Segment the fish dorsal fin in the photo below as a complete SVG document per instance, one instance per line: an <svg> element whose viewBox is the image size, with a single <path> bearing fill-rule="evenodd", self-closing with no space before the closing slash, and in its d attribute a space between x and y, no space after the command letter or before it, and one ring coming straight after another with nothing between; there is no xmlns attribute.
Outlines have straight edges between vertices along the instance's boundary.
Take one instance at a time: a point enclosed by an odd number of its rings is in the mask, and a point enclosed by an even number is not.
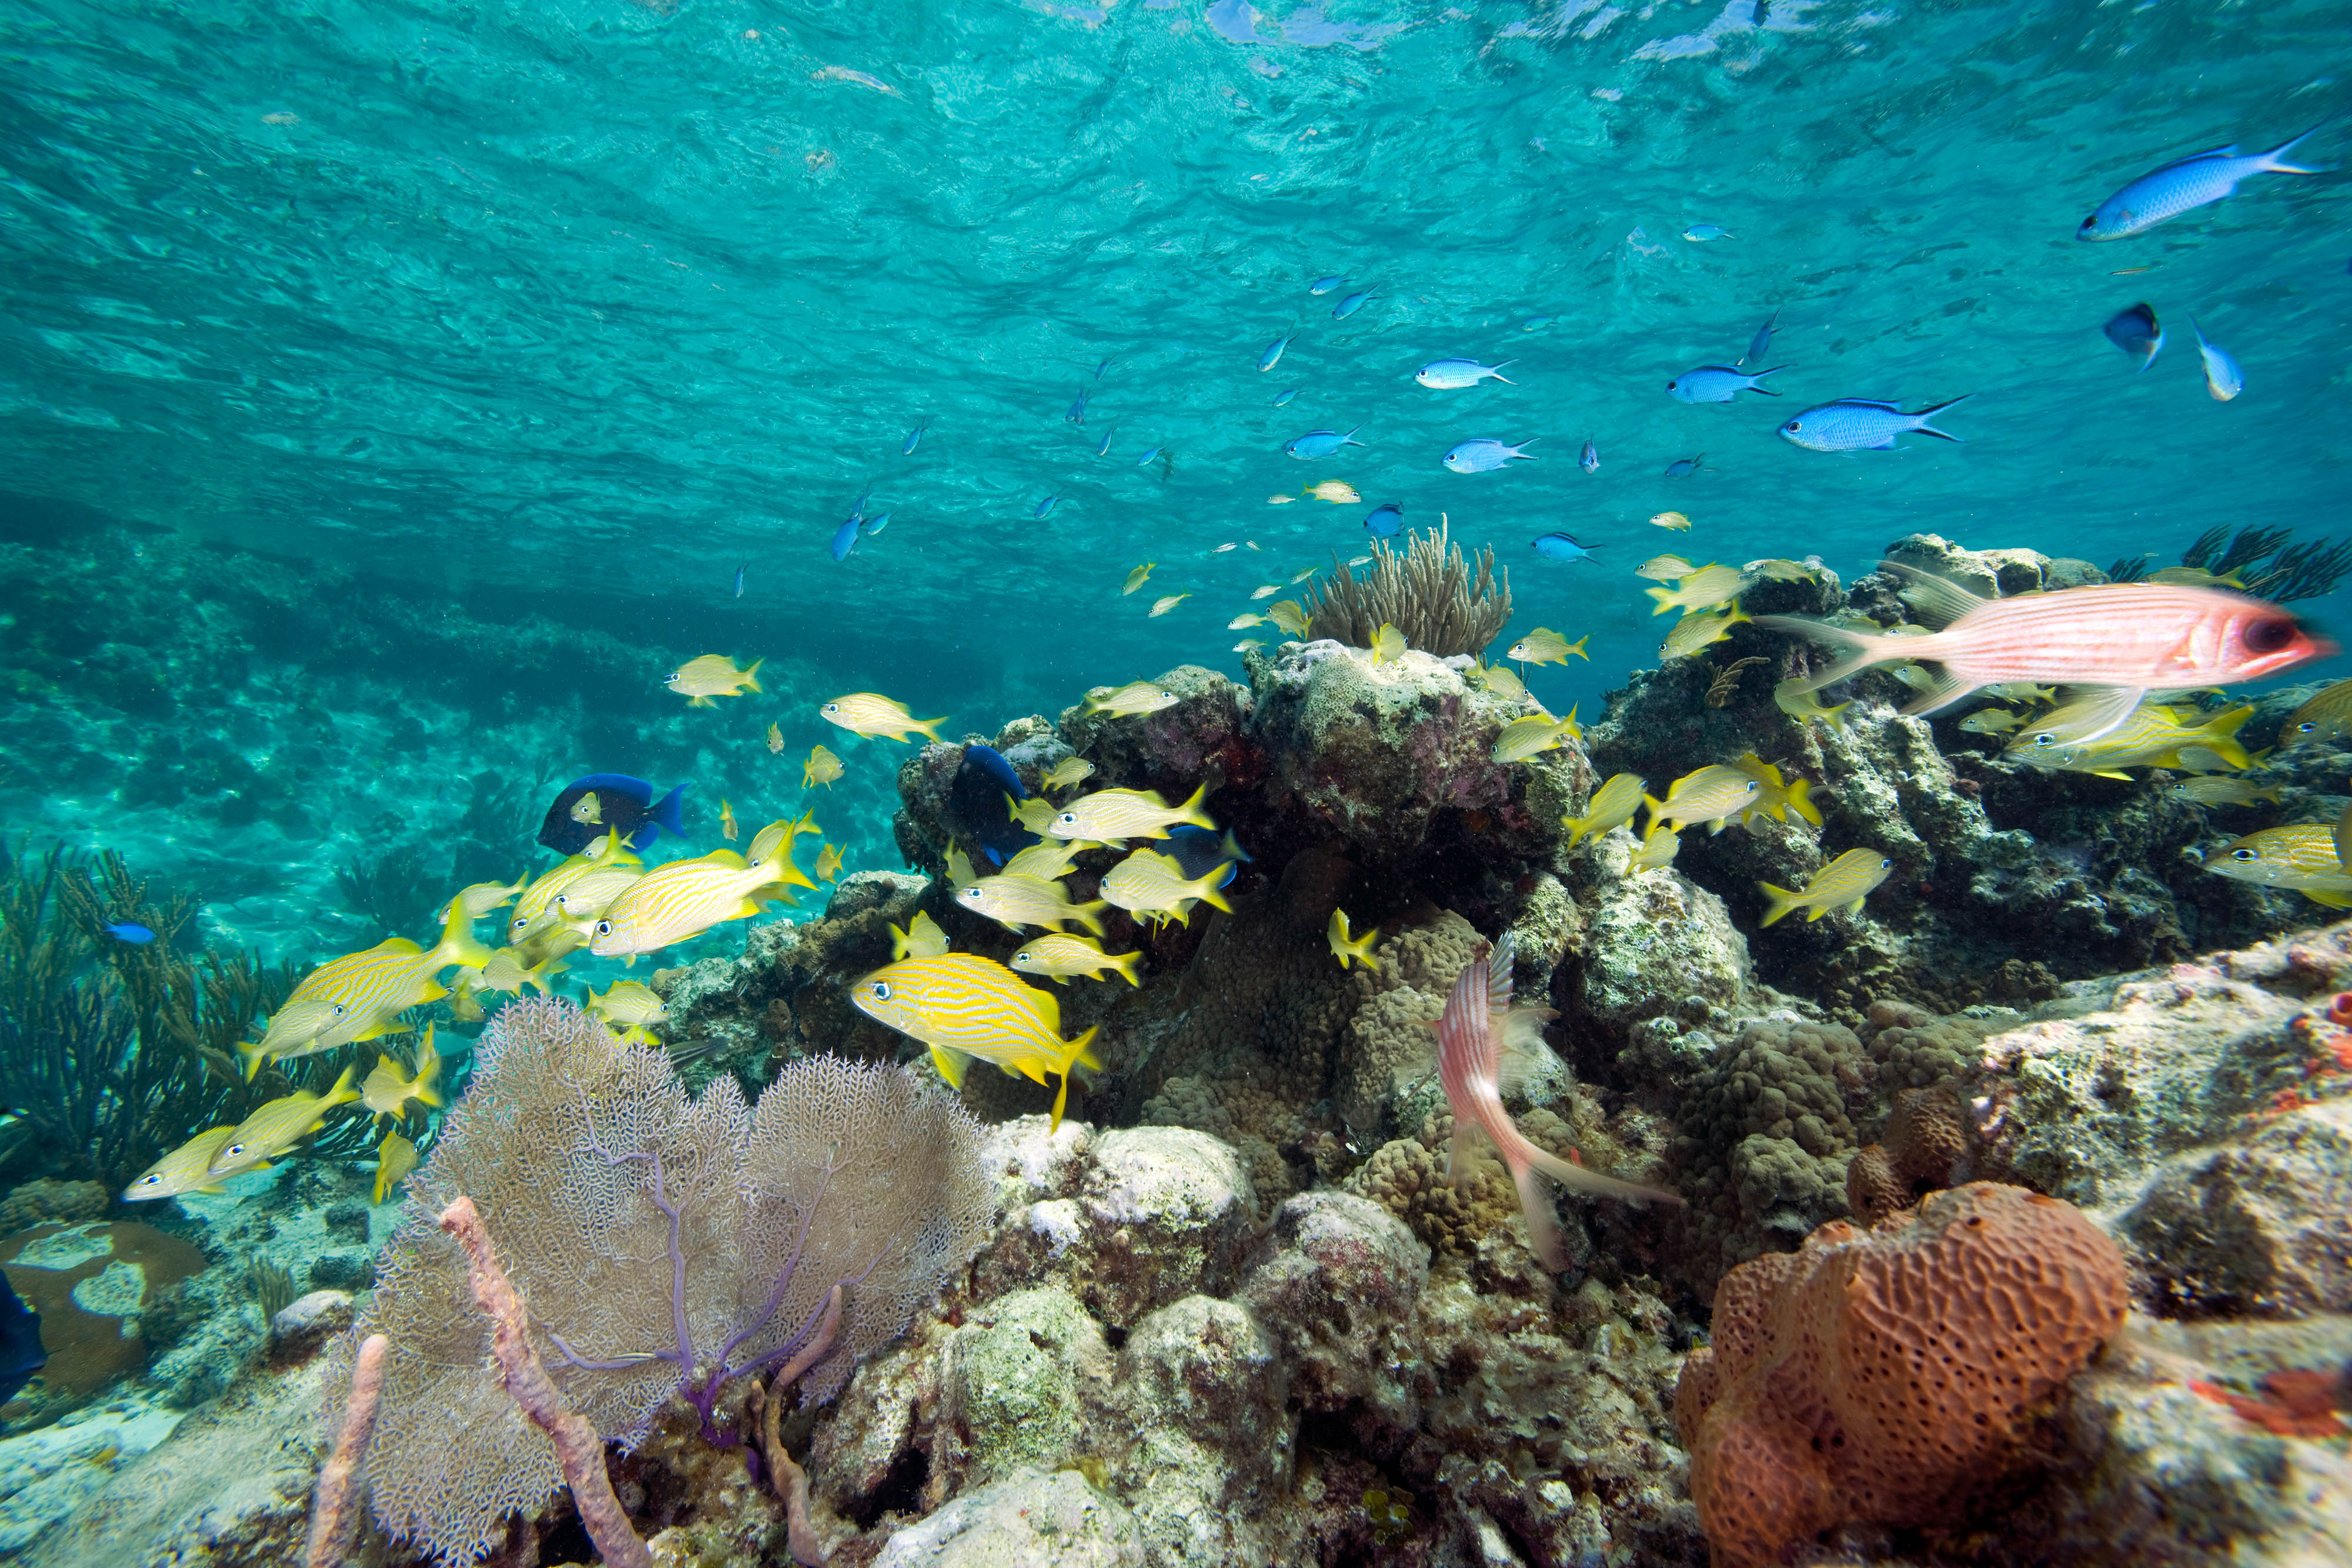
<svg viewBox="0 0 2352 1568"><path fill-rule="evenodd" d="M412 955L422 952L423 948L415 941L403 937L392 937L380 944L373 951L383 954Z"/></svg>
<svg viewBox="0 0 2352 1568"><path fill-rule="evenodd" d="M1897 596L1938 629L1992 601L1957 582L1901 562L1882 559L1879 570L1897 575L1904 580Z"/></svg>
<svg viewBox="0 0 2352 1568"><path fill-rule="evenodd" d="M1489 956L1486 981L1488 1008L1491 1012L1500 1014L1510 1011L1514 989L1513 973L1516 955L1514 933L1507 932L1496 944Z"/></svg>

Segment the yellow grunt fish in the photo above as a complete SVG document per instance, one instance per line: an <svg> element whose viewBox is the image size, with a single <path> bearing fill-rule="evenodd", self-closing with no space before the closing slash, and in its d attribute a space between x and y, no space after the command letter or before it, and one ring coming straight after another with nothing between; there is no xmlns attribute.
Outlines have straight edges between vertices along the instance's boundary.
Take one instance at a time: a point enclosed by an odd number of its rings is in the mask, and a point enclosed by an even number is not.
<svg viewBox="0 0 2352 1568"><path fill-rule="evenodd" d="M623 1039L656 1047L661 1043L649 1026L667 1020L666 1002L649 988L633 980L614 981L601 996L591 988L586 1010L615 1030Z"/></svg>
<svg viewBox="0 0 2352 1568"><path fill-rule="evenodd" d="M945 852L944 862L946 872L951 885L959 889L971 884L976 878L973 867L964 851L951 844Z"/></svg>
<svg viewBox="0 0 2352 1568"><path fill-rule="evenodd" d="M780 755L784 747L784 741L779 723L772 722L766 732L765 739L768 748L772 755Z"/></svg>
<svg viewBox="0 0 2352 1568"><path fill-rule="evenodd" d="M719 654L706 654L691 660L665 677L665 683L672 691L689 697L689 706L715 706L713 696L741 695L744 691L761 692L755 674L764 660L756 660L747 668L738 668L730 658Z"/></svg>
<svg viewBox="0 0 2352 1568"><path fill-rule="evenodd" d="M1118 847L1131 838L1166 839L1172 826L1185 822L1215 831L1218 826L1202 809L1207 788L1204 783L1181 805L1171 809L1157 791L1114 789L1097 791L1070 800L1045 831L1055 838L1087 840Z"/></svg>
<svg viewBox="0 0 2352 1568"><path fill-rule="evenodd" d="M814 747L804 763L803 773L803 789L822 784L828 788L845 774L842 759L821 744Z"/></svg>
<svg viewBox="0 0 2352 1568"><path fill-rule="evenodd" d="M2245 779L2231 778L2196 778L2171 784L2165 792L2172 799L2206 806L2231 805L2245 806L2260 802L2276 802L2281 797L2282 786L2261 788Z"/></svg>
<svg viewBox="0 0 2352 1568"><path fill-rule="evenodd" d="M2315 902L2335 908L2352 907L2352 869L2347 868L2336 842L2335 827L2327 824L2299 824L2265 830L2235 840L2204 862L2208 870L2231 879L2299 891Z"/></svg>
<svg viewBox="0 0 2352 1568"><path fill-rule="evenodd" d="M1051 1116L1057 1128L1066 1103L1069 1071L1076 1065L1098 1070L1101 1064L1089 1049L1099 1025L1069 1040L1061 1040L1059 1005L1054 995L1024 984L1010 969L993 960L972 955L944 954L937 956L903 958L863 977L851 990L852 1000L863 1012L927 1045L941 1078L960 1091L967 1056L991 1061L1008 1075L1021 1075L1043 1084L1048 1072L1062 1079Z"/></svg>
<svg viewBox="0 0 2352 1568"><path fill-rule="evenodd" d="M904 743L909 734L920 732L935 742L940 738L936 727L944 722L945 716L925 720L914 720L906 706L878 693L852 693L834 699L821 706L820 716L841 727L861 735L886 737Z"/></svg>
<svg viewBox="0 0 2352 1568"><path fill-rule="evenodd" d="M1822 706L1811 691L1800 689L1801 680L1792 678L1779 683L1774 689L1774 702L1782 712L1800 724L1818 720L1843 733L1846 726L1845 715L1852 703L1842 703L1830 707Z"/></svg>
<svg viewBox="0 0 2352 1568"><path fill-rule="evenodd" d="M1087 847L1086 841L1049 841L1024 847L1002 867L1002 874L1051 882L1067 874L1076 858Z"/></svg>
<svg viewBox="0 0 2352 1568"><path fill-rule="evenodd" d="M1891 873L1893 862L1878 851L1856 849L1846 852L1811 875L1802 890L1795 893L1767 883L1758 883L1768 898L1768 910L1760 923L1767 927L1797 908L1807 908L1809 924L1839 908L1858 912L1866 895L1885 882Z"/></svg>
<svg viewBox="0 0 2352 1568"><path fill-rule="evenodd" d="M1628 873L1664 868L1675 859L1679 848L1679 833L1662 831L1654 827L1628 861Z"/></svg>
<svg viewBox="0 0 2352 1568"><path fill-rule="evenodd" d="M205 1173L215 1183L262 1166L320 1128L328 1113L341 1105L358 1102L362 1094L350 1083L356 1067L347 1065L325 1095L299 1092L268 1102L237 1124L227 1140L221 1144Z"/></svg>
<svg viewBox="0 0 2352 1568"><path fill-rule="evenodd" d="M1200 901L1230 914L1232 908L1218 891L1218 884L1229 875L1232 868L1221 862L1192 881L1184 879L1182 863L1174 857L1148 849L1138 849L1101 880L1100 891L1105 900L1136 915L1152 919L1155 924L1188 920L1192 902Z"/></svg>
<svg viewBox="0 0 2352 1568"><path fill-rule="evenodd" d="M1041 787L1050 789L1058 789L1080 783L1097 770L1095 764L1075 754L1059 760L1041 778Z"/></svg>
<svg viewBox="0 0 2352 1568"><path fill-rule="evenodd" d="M1354 486L1343 481L1328 480L1311 486L1302 492L1302 496L1319 499L1332 504L1349 505L1360 503L1362 497Z"/></svg>
<svg viewBox="0 0 2352 1568"><path fill-rule="evenodd" d="M1121 591L1123 596L1134 594L1149 578L1156 563L1148 561L1130 570L1126 578Z"/></svg>
<svg viewBox="0 0 2352 1568"><path fill-rule="evenodd" d="M1585 649L1590 634L1571 644L1560 633L1540 627L1508 648L1505 656L1510 660L1538 664L1565 664L1570 654L1590 660Z"/></svg>
<svg viewBox="0 0 2352 1568"><path fill-rule="evenodd" d="M1995 706L1991 706L1972 713L1959 722L1958 728L1967 732L1998 736L2009 734L2026 723L2029 716L2021 711Z"/></svg>
<svg viewBox="0 0 2352 1568"><path fill-rule="evenodd" d="M1291 637L1297 638L1307 636L1311 623L1303 608L1296 601L1285 600L1275 602L1268 607L1267 618Z"/></svg>
<svg viewBox="0 0 2352 1568"><path fill-rule="evenodd" d="M1107 715L1114 716L1138 716L1159 711L1176 705L1181 699L1177 695L1156 682L1139 680L1114 689L1097 688L1087 695L1081 706L1081 717Z"/></svg>
<svg viewBox="0 0 2352 1568"><path fill-rule="evenodd" d="M1648 519L1651 525L1675 531L1688 531L1692 525L1691 520L1681 512L1669 510L1656 514Z"/></svg>
<svg viewBox="0 0 2352 1568"><path fill-rule="evenodd" d="M1157 618L1169 613L1185 600L1192 596L1190 591L1164 596L1156 601L1148 613L1147 618Z"/></svg>
<svg viewBox="0 0 2352 1568"><path fill-rule="evenodd" d="M379 1147L377 1166L372 1191L372 1204L382 1206L392 1193L419 1164L419 1154L414 1143L396 1131L388 1134Z"/></svg>
<svg viewBox="0 0 2352 1568"><path fill-rule="evenodd" d="M1613 775L1590 796L1585 817L1563 816L1561 824L1571 831L1567 848L1571 849L1586 836L1604 834L1618 826L1630 822L1643 802L1647 780L1629 772Z"/></svg>
<svg viewBox="0 0 2352 1568"><path fill-rule="evenodd" d="M1664 802L1645 795L1643 800L1650 809L1648 826L1653 831L1664 822L1676 831L1694 823L1707 822L1711 832L1720 832L1725 819L1751 806L1762 794L1761 781L1740 769L1727 765L1708 765L1674 781Z"/></svg>
<svg viewBox="0 0 2352 1568"><path fill-rule="evenodd" d="M731 803L722 797L720 817L721 838L728 841L734 841L739 836L740 825L731 810Z"/></svg>
<svg viewBox="0 0 2352 1568"><path fill-rule="evenodd" d="M2011 682L1981 687L1981 694L2000 701L2032 705L2057 702L2057 693L2054 688L2026 682Z"/></svg>
<svg viewBox="0 0 2352 1568"><path fill-rule="evenodd" d="M1396 662L1407 650L1407 641L1403 633L1391 624L1384 622L1374 635L1370 650L1375 666Z"/></svg>
<svg viewBox="0 0 2352 1568"><path fill-rule="evenodd" d="M1792 783L1784 780L1779 769L1749 751L1736 758L1730 766L1756 779L1761 787L1756 802L1729 820L1746 828L1758 816L1768 815L1784 823L1790 810L1813 826L1822 826L1822 816L1810 799L1811 780L1800 776Z"/></svg>
<svg viewBox="0 0 2352 1568"><path fill-rule="evenodd" d="M222 1189L207 1172L219 1149L235 1134L235 1127L216 1127L202 1133L159 1159L123 1190L120 1197L126 1201L162 1199L192 1191L216 1193Z"/></svg>
<svg viewBox="0 0 2352 1568"><path fill-rule="evenodd" d="M1661 656L1667 659L1689 656L1728 636L1732 626L1750 619L1734 600L1725 613L1717 615L1702 612L1686 614L1672 627L1661 646Z"/></svg>
<svg viewBox="0 0 2352 1568"><path fill-rule="evenodd" d="M1494 695L1514 702L1525 699L1528 695L1524 683L1516 673L1502 665L1488 665L1481 664L1465 673L1465 678Z"/></svg>
<svg viewBox="0 0 2352 1568"><path fill-rule="evenodd" d="M891 925L894 960L908 957L935 957L949 951L949 940L944 932L926 912L918 910L905 929Z"/></svg>
<svg viewBox="0 0 2352 1568"><path fill-rule="evenodd" d="M1492 758L1496 763L1507 764L1524 760L1582 737L1573 708L1566 718L1555 719L1547 714L1515 719L1503 727L1493 749Z"/></svg>
<svg viewBox="0 0 2352 1568"><path fill-rule="evenodd" d="M1141 953L1106 954L1098 945L1085 938L1065 934L1054 934L1033 939L1014 954L1011 966L1019 973L1052 978L1056 984L1066 984L1070 977L1097 977L1106 969L1118 973L1132 986L1140 987Z"/></svg>
<svg viewBox="0 0 2352 1568"><path fill-rule="evenodd" d="M430 950L404 938L391 938L373 948L331 960L307 976L271 1020L262 1040L240 1045L249 1082L266 1061L310 1055L394 1031L399 1013L448 995L434 977L450 966L479 967L490 961L491 950L474 939L462 900L451 900L441 940Z"/></svg>
<svg viewBox="0 0 2352 1568"><path fill-rule="evenodd" d="M2137 766L2178 767L2183 748L2207 749L2236 769L2252 767L2252 758L2233 737L2253 714L2252 706L2243 705L2209 717L2197 709L2179 710L2144 701L2118 725L2112 725L2112 706L2095 701L2071 704L2045 716L2011 739L2002 751L2004 759L2043 768L2084 772L2105 777L2128 779L2123 768Z"/></svg>
<svg viewBox="0 0 2352 1568"><path fill-rule="evenodd" d="M836 882L845 859L837 847L824 842L813 870L816 877L824 882Z"/></svg>
<svg viewBox="0 0 2352 1568"><path fill-rule="evenodd" d="M1040 794L1009 805L1008 810L1011 819L1031 832L1045 834L1058 810L1054 802Z"/></svg>
<svg viewBox="0 0 2352 1568"><path fill-rule="evenodd" d="M1266 623L1267 617L1255 613L1243 613L1236 616L1227 623L1227 630L1243 630Z"/></svg>
<svg viewBox="0 0 2352 1568"><path fill-rule="evenodd" d="M2290 745L2336 739L2352 733L2352 679L2329 685L2289 715L2281 730L2282 742Z"/></svg>
<svg viewBox="0 0 2352 1568"><path fill-rule="evenodd" d="M1711 564L1696 570L1677 581L1674 588L1652 587L1643 591L1655 601L1654 616L1679 609L1686 613L1694 611L1707 610L1735 598L1748 585L1748 574L1737 567Z"/></svg>
<svg viewBox="0 0 2352 1568"><path fill-rule="evenodd" d="M419 1045L414 1074L404 1078L400 1064L389 1054L380 1054L378 1062L361 1085L361 1103L378 1118L402 1116L411 1102L436 1109L443 1103L436 1090L441 1063L434 1042L434 1024L427 1022Z"/></svg>
<svg viewBox="0 0 2352 1568"><path fill-rule="evenodd" d="M487 883L473 884L459 891L450 904L444 904L433 916L436 921L445 923L450 919L452 904L461 906L467 919L479 918L512 901L522 891L529 881L527 877L511 884Z"/></svg>
<svg viewBox="0 0 2352 1568"><path fill-rule="evenodd" d="M1066 922L1076 922L1098 936L1104 928L1097 912L1106 905L1099 900L1076 904L1059 882L1024 875L1001 873L982 878L958 891L957 897L963 907L993 920L1017 934L1026 925L1059 931Z"/></svg>
<svg viewBox="0 0 2352 1568"><path fill-rule="evenodd" d="M817 884L793 863L793 846L797 836L816 827L812 818L772 821L754 838L745 857L725 850L658 866L622 892L593 925L583 921L577 928L589 937L589 950L596 956L622 956L630 964L640 955L685 940L723 922L759 915L762 900L793 902L787 886L814 888Z"/></svg>
<svg viewBox="0 0 2352 1568"><path fill-rule="evenodd" d="M1677 555L1667 553L1652 558L1634 570L1637 576L1657 581L1675 581L1696 570L1691 563Z"/></svg>
<svg viewBox="0 0 2352 1568"><path fill-rule="evenodd" d="M1252 591L1250 597L1253 601L1257 601L1271 598L1281 590L1278 584L1262 584Z"/></svg>
<svg viewBox="0 0 2352 1568"><path fill-rule="evenodd" d="M1351 936L1349 918L1343 910L1335 907L1327 927L1327 941L1330 951L1344 970L1356 965L1377 969L1379 966L1373 949L1379 935L1378 927L1368 930L1361 937Z"/></svg>

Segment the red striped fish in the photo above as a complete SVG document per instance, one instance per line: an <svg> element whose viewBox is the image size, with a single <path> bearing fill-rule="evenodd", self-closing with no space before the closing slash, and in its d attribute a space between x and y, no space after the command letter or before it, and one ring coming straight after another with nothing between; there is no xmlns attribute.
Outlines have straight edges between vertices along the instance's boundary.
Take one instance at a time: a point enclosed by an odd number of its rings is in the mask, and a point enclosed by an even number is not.
<svg viewBox="0 0 2352 1568"><path fill-rule="evenodd" d="M1533 1251L1547 1269L1557 1271L1565 1266L1559 1228L1544 1177L1573 1190L1681 1206L1683 1200L1674 1194L1618 1180L1555 1157L1522 1134L1501 1102L1502 1088L1533 1075L1550 1056L1539 1032L1552 1009L1512 1007L1514 938L1507 933L1489 956L1475 959L1461 971L1435 1029L1439 1043L1439 1078L1454 1117L1447 1175L1457 1186L1464 1177L1479 1133L1494 1142L1518 1191Z"/></svg>
<svg viewBox="0 0 2352 1568"><path fill-rule="evenodd" d="M2196 687L2253 680L2336 651L2333 644L2306 633L2292 615L2273 604L2219 590L2159 584L2097 585L1997 600L1986 600L1946 580L1895 565L1908 580L1904 596L1929 615L1948 618L1944 630L1923 636L1876 635L1790 616L1760 616L1758 624L1835 644L1846 651L1827 671L1790 685L1792 692L1815 692L1881 662L1923 660L1942 664L1946 677L1904 710L1916 715L1937 711L1988 685L2019 681L2105 688L2111 730L2153 689Z"/></svg>

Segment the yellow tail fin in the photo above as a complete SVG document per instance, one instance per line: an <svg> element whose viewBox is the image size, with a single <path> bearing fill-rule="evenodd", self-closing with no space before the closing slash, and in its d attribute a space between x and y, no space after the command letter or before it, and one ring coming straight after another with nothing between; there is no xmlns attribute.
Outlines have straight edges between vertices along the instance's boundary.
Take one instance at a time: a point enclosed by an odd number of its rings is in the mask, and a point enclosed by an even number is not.
<svg viewBox="0 0 2352 1568"><path fill-rule="evenodd" d="M1822 819L1818 808L1812 804L1810 799L1811 780L1800 777L1787 787L1787 805L1813 826L1822 826Z"/></svg>
<svg viewBox="0 0 2352 1568"><path fill-rule="evenodd" d="M760 685L757 679L757 672L764 663L763 656L743 672L744 687L752 692L762 692L763 688Z"/></svg>
<svg viewBox="0 0 2352 1568"><path fill-rule="evenodd" d="M1203 811L1202 805L1208 786L1204 783L1195 788L1195 791L1178 810L1180 813L1174 821L1195 825L1212 831L1217 831L1217 824Z"/></svg>
<svg viewBox="0 0 2352 1568"><path fill-rule="evenodd" d="M1139 974L1142 962L1142 954L1139 951L1118 955L1106 955L1113 967L1132 986L1139 987L1141 983Z"/></svg>
<svg viewBox="0 0 2352 1568"><path fill-rule="evenodd" d="M1759 881L1759 886L1767 895L1769 907L1759 925L1769 926L1802 904L1802 894Z"/></svg>

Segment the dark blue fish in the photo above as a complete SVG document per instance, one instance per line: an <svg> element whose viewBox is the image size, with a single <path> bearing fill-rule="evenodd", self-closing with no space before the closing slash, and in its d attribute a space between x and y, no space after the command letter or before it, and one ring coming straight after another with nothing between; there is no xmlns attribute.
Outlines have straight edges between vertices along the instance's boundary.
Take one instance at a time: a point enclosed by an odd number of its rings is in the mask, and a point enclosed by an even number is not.
<svg viewBox="0 0 2352 1568"><path fill-rule="evenodd" d="M686 836L682 817L683 795L688 784L680 784L656 803L652 784L624 775L589 775L568 784L550 806L536 841L567 855L583 852L591 842L609 831L620 832L625 843L640 850L653 846L663 829L682 841Z"/></svg>
<svg viewBox="0 0 2352 1568"><path fill-rule="evenodd" d="M904 439L902 449L902 455L911 455L916 449L920 439L928 428L927 420L910 431Z"/></svg>
<svg viewBox="0 0 2352 1568"><path fill-rule="evenodd" d="M40 1336L40 1316L27 1306L4 1275L0 1275L0 1405L14 1397L45 1364L48 1357Z"/></svg>
<svg viewBox="0 0 2352 1568"><path fill-rule="evenodd" d="M740 598L744 593L748 570L748 560L740 565L734 579L733 591L734 597Z"/></svg>
<svg viewBox="0 0 2352 1568"><path fill-rule="evenodd" d="M2163 346L2164 335L2152 307L2143 301L2119 312L2104 326L2105 334L2121 350L2137 361L2137 369L2143 371L2151 364Z"/></svg>
<svg viewBox="0 0 2352 1568"><path fill-rule="evenodd" d="M1087 413L1087 395L1083 386L1078 392L1076 400L1066 413L1066 421L1075 423L1084 424Z"/></svg>
<svg viewBox="0 0 2352 1568"><path fill-rule="evenodd" d="M1039 836L1020 826L1011 814L1011 804L1028 798L1029 793L1008 761L993 748L977 744L967 747L949 790L943 819L951 834L973 841L992 865L1001 868L1021 849L1041 841Z"/></svg>
<svg viewBox="0 0 2352 1568"><path fill-rule="evenodd" d="M1565 561L1591 560L1593 553L1564 532L1551 532L1538 538L1531 543L1535 552L1548 559Z"/></svg>
<svg viewBox="0 0 2352 1568"><path fill-rule="evenodd" d="M1392 538L1403 527L1403 516L1401 506L1395 503L1386 503L1378 507L1364 518L1364 527L1375 538Z"/></svg>
<svg viewBox="0 0 2352 1568"><path fill-rule="evenodd" d="M854 549L859 537L863 520L861 516L853 515L840 525L833 538L829 548L832 558L837 562L845 559Z"/></svg>
<svg viewBox="0 0 2352 1568"><path fill-rule="evenodd" d="M1667 465L1664 471L1664 476L1679 478L1688 476L1701 466L1703 460L1703 454L1689 459L1678 460Z"/></svg>
<svg viewBox="0 0 2352 1568"><path fill-rule="evenodd" d="M120 940L135 945L143 945L154 941L156 934L151 929L135 922L124 921L106 924L102 928ZM5 1403L5 1396L0 1396L0 1403Z"/></svg>
<svg viewBox="0 0 2352 1568"><path fill-rule="evenodd" d="M1229 831L1222 834L1192 824L1177 825L1160 848L1178 861L1187 881L1196 881L1221 864L1226 869L1217 884L1220 888L1230 884L1237 873L1238 863L1254 860L1240 845Z"/></svg>
<svg viewBox="0 0 2352 1568"><path fill-rule="evenodd" d="M1769 320L1759 328L1752 339L1749 348L1739 362L1743 365L1759 361L1768 350L1775 332L1780 311L1777 308Z"/></svg>

